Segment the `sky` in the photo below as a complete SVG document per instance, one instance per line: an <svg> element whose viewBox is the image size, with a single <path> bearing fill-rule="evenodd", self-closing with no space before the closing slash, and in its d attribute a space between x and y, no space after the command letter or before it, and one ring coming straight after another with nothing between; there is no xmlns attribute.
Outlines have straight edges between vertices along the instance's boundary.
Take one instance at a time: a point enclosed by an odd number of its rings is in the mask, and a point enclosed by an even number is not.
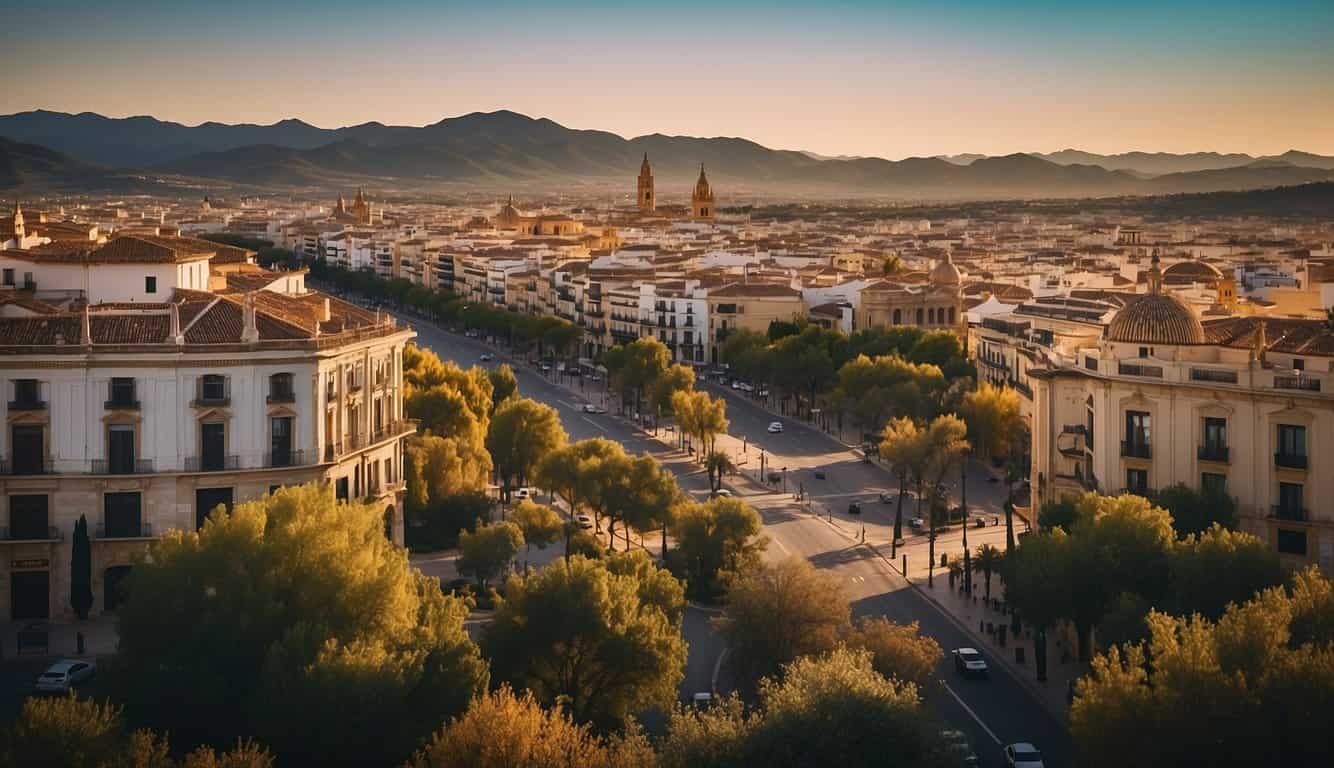
<svg viewBox="0 0 1334 768"><path fill-rule="evenodd" d="M293 117L327 128L368 122L419 126L468 112L504 109L631 137L651 133L745 137L770 147L891 158L972 152L987 154L1054 150L1281 153L1291 148L1334 155L1334 3L1329 0L1098 2L784 2L558 2L374 0L114 2L0 0L7 30L0 45L0 114L40 109L122 116L145 114L192 125L203 121L267 123Z"/></svg>

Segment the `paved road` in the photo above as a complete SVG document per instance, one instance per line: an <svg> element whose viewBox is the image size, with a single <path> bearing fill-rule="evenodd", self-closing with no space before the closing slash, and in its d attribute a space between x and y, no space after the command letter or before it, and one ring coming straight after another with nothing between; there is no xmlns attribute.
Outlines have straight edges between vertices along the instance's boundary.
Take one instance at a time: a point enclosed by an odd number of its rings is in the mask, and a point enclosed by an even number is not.
<svg viewBox="0 0 1334 768"><path fill-rule="evenodd" d="M836 527L792 502L791 494L775 490L747 498L760 512L771 543L768 557L804 556L842 581L858 615L882 615L898 622L916 621L946 649L975 644L963 630L868 548L859 545L851 533L865 523L869 540L888 542L893 510L887 504L867 504L865 514L853 518L846 513L847 500L873 501L881 490L897 490L896 481L883 467L866 463L829 435L795 421L783 418L784 432L771 435L766 428L775 417L753 401L730 389L725 391L734 442L720 441L720 446L733 453L750 475L758 469L760 448L768 467L787 468L788 492L804 485L809 496L843 525ZM951 725L968 733L984 765L999 764L1000 744L1031 740L1044 751L1049 766L1074 766L1073 747L1067 730L1002 666L994 663L989 681L963 681L955 675L947 657L940 670L944 686L929 696L930 705ZM610 416L588 415L579 410L583 401L605 404L605 390L584 380L584 395L574 395L545 376L523 365L514 366L521 394L556 407L572 440L600 435L623 443L629 451L662 453L662 444ZM704 616L692 610L684 628L691 650L682 696L708 688L722 645ZM416 323L419 344L463 366L478 364L483 353L494 351L479 341L444 332L425 323ZM1003 488L987 481L984 472L975 467L969 479L969 505L998 515ZM696 473L680 476L682 488L697 493L704 491L707 479ZM666 465L679 473L689 467L678 460ZM509 361L502 353L489 366ZM814 476L818 469L826 475L822 481Z"/></svg>

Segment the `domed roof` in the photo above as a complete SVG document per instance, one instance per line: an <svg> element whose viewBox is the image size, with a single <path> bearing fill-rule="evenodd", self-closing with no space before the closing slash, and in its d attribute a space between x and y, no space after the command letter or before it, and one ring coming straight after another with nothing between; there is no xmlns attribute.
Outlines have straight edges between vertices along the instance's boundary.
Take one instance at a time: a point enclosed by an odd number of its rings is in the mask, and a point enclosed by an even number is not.
<svg viewBox="0 0 1334 768"><path fill-rule="evenodd" d="M1202 324L1190 307L1176 297L1155 291L1133 300L1115 314L1108 327L1107 338L1115 342L1176 345L1205 344L1205 334Z"/></svg>
<svg viewBox="0 0 1334 768"><path fill-rule="evenodd" d="M1192 260L1186 260L1169 265L1163 272L1164 279L1174 282L1182 281L1189 282L1203 282L1216 281L1223 278L1223 273L1212 265L1202 261Z"/></svg>
<svg viewBox="0 0 1334 768"><path fill-rule="evenodd" d="M946 253L945 257L932 268L929 275L929 280L933 285L952 286L958 286L962 280L962 273L953 262L950 254Z"/></svg>

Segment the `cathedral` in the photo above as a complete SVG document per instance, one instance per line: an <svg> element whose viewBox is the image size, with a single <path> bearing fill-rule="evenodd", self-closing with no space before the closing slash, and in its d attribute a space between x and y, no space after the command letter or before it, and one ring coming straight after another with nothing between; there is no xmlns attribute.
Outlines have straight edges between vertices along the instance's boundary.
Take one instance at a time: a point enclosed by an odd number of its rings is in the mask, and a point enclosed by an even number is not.
<svg viewBox="0 0 1334 768"><path fill-rule="evenodd" d="M335 220L360 225L370 225L372 221L372 212L361 188L358 189L350 211L341 193L337 199L332 216Z"/></svg>
<svg viewBox="0 0 1334 768"><path fill-rule="evenodd" d="M689 216L690 220L712 222L715 217L714 195L706 175L704 167L701 163L699 176L692 190ZM636 196L638 213L642 216L652 216L656 214L671 215L667 209L659 210L656 200L652 170L646 152L638 175Z"/></svg>

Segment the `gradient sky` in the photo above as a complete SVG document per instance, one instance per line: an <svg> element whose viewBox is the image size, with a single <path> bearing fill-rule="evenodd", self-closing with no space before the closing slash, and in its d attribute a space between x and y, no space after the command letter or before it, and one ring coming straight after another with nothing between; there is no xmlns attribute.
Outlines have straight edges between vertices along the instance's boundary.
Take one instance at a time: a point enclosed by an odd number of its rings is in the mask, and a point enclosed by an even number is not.
<svg viewBox="0 0 1334 768"><path fill-rule="evenodd" d="M7 30L0 43L0 114L39 108L120 116L146 114L182 122L270 122L293 116L326 128L366 122L418 125L473 111L510 109L578 128L598 128L629 136L651 133L744 136L773 147L890 157L970 152L1051 151L1071 146L1095 152L1215 150L1270 154L1294 148L1334 155L1334 1L1281 2L1171 0L1107 2L708 2L596 3L389 0L302 2L93 2L0 0Z"/></svg>

